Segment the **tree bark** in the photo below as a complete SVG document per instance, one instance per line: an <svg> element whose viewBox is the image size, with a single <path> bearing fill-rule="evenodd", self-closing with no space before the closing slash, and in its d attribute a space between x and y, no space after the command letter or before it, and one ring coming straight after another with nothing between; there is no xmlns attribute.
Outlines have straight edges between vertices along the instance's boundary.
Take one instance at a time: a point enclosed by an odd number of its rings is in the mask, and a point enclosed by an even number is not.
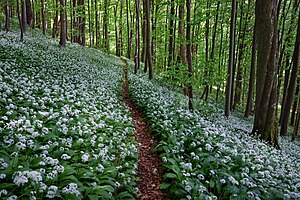
<svg viewBox="0 0 300 200"><path fill-rule="evenodd" d="M15 1L17 2L17 13L19 22L20 30L21 34L20 32L20 40L23 41L24 34L22 21L21 16L20 9L19 0ZM21 7L22 5L22 0L21 2Z"/></svg>
<svg viewBox="0 0 300 200"><path fill-rule="evenodd" d="M254 124L252 132L262 136L261 138L273 145L278 147L278 131L276 119L277 91L277 80L276 76L277 70L277 59L276 55L277 47L277 20L276 15L277 11L276 6L276 0L257 0L255 9L256 13L255 14L257 22L257 42L258 46L257 59L256 88L255 113Z"/></svg>
<svg viewBox="0 0 300 200"><path fill-rule="evenodd" d="M229 117L231 106L232 98L231 100L232 94L232 80L233 74L234 56L235 37L235 26L234 28L236 13L236 0L232 0L231 22L230 31L230 45L229 58L227 76L226 92L225 111L225 116L228 117Z"/></svg>
<svg viewBox="0 0 300 200"><path fill-rule="evenodd" d="M58 28L58 0L56 0L55 3L56 3L55 6L56 4L55 9L55 17L53 23L52 38L55 38L57 34Z"/></svg>
<svg viewBox="0 0 300 200"><path fill-rule="evenodd" d="M255 71L256 55L257 57L256 50L257 46L256 39L256 20L255 18L255 23L253 33L252 45L251 62L250 76L249 80L248 95L246 107L245 113L245 117L248 118L250 116L252 109L253 96L254 90Z"/></svg>
<svg viewBox="0 0 300 200"><path fill-rule="evenodd" d="M139 68L140 70L140 35L139 28L140 30L139 25L140 21L139 10L139 0L135 0L136 12L136 42L135 59L135 73L136 75Z"/></svg>
<svg viewBox="0 0 300 200"><path fill-rule="evenodd" d="M6 20L5 21L5 27L4 29L7 33L10 29L10 24L11 20L10 13L10 5L8 1L7 0L5 7L4 5L5 12L5 16Z"/></svg>
<svg viewBox="0 0 300 200"><path fill-rule="evenodd" d="M66 13L65 8L66 4L66 0L60 0L61 9L60 10L60 16L61 26L60 41L59 43L61 47L65 47L66 45L66 37L67 33L65 32L67 32L66 21Z"/></svg>
<svg viewBox="0 0 300 200"><path fill-rule="evenodd" d="M42 8L41 6L42 12L42 26L43 34L46 35L47 29L47 23L46 8L46 0L41 0L41 4Z"/></svg>
<svg viewBox="0 0 300 200"><path fill-rule="evenodd" d="M187 12L187 22L186 35L187 45L186 50L187 48L186 54L187 52L186 58L187 56L188 70L188 75L189 79L191 79L193 74L192 62L191 45L191 24L190 25L191 17L191 0L187 0L186 2ZM188 84L187 83L189 101L189 109L192 110L193 110L193 106L192 102L193 96L193 90L191 80L190 80Z"/></svg>
<svg viewBox="0 0 300 200"><path fill-rule="evenodd" d="M151 51L152 53L151 46L150 28L150 0L145 0L146 16L145 14L146 20L146 60L149 70L149 79L152 80L153 78L153 71L152 58Z"/></svg>
<svg viewBox="0 0 300 200"><path fill-rule="evenodd" d="M170 14L171 16L169 20L169 35L168 52L168 67L170 68L172 67L174 58L173 57L173 44L174 28L174 18L173 20L175 13L175 7L174 3L176 3L172 0L170 2Z"/></svg>
<svg viewBox="0 0 300 200"><path fill-rule="evenodd" d="M23 32L26 33L27 19L27 15L26 12L27 14L26 9L26 0L22 0L22 22Z"/></svg>

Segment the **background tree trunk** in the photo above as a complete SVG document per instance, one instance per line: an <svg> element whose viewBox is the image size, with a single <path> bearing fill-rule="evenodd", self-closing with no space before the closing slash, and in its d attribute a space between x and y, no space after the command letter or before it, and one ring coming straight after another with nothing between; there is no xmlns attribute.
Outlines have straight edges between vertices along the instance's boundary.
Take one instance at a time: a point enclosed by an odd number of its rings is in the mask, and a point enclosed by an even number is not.
<svg viewBox="0 0 300 200"><path fill-rule="evenodd" d="M60 14L61 28L60 39L60 43L59 41L60 46L65 47L66 45L67 26L66 25L66 13L65 8L66 4L66 0L60 0L61 9L60 10Z"/></svg>
<svg viewBox="0 0 300 200"><path fill-rule="evenodd" d="M234 28L236 13L236 0L232 0L231 22L230 31L230 48L229 57L227 77L226 92L225 111L225 116L228 117L229 117L231 106L232 98L231 100L232 94L232 81L233 74L234 56L235 37L234 31L235 33L235 26Z"/></svg>

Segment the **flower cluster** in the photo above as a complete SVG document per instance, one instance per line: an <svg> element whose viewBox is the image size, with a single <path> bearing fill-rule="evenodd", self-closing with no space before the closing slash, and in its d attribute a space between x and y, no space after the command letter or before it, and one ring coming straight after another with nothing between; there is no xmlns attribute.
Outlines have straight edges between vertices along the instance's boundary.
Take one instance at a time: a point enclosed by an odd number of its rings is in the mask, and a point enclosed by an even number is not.
<svg viewBox="0 0 300 200"><path fill-rule="evenodd" d="M96 195L101 199L121 195L132 199L135 194L137 162L137 144L132 136L135 131L129 111L120 100L121 88L123 76L122 62L117 58L106 54L94 49L83 48L78 45L69 44L67 48L59 48L56 41L48 39L36 32L28 32L23 42L19 42L19 35L13 32L9 33L0 32L0 158L0 179L1 185L0 196L4 198L15 199L21 196L25 199L61 198L70 199L87 199ZM118 187L114 186L117 181L119 183Z"/></svg>
<svg viewBox="0 0 300 200"><path fill-rule="evenodd" d="M144 110L153 132L160 138L160 142L156 148L161 154L166 174L164 175L165 181L160 188L170 190L170 195L176 199L186 198L205 199L228 199L232 198L243 199L300 199L300 177L299 144L293 144L281 138L282 150L275 149L259 139L244 133L251 131L251 122L242 119L235 115L227 119L218 108L195 101L195 111L191 112L187 109L188 99L181 94L171 90L155 81L149 81L142 73L137 76L132 74L129 78L129 87L131 96L135 103Z"/></svg>

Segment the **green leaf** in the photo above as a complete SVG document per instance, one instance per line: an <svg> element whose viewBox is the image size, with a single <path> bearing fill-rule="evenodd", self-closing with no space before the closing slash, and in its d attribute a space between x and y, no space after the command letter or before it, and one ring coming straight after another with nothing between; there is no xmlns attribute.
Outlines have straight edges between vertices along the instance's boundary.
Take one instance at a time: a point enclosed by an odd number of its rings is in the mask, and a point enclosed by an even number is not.
<svg viewBox="0 0 300 200"><path fill-rule="evenodd" d="M164 176L164 178L168 178L175 179L177 178L177 175L173 173L166 173Z"/></svg>
<svg viewBox="0 0 300 200"><path fill-rule="evenodd" d="M127 192L121 192L117 197L117 199L128 200L134 200L135 199L132 195Z"/></svg>
<svg viewBox="0 0 300 200"><path fill-rule="evenodd" d="M88 195L89 199L92 200L98 200L99 199L98 195Z"/></svg>
<svg viewBox="0 0 300 200"><path fill-rule="evenodd" d="M168 183L164 183L160 184L160 189L163 189L161 190L165 189L170 188L168 187L172 184Z"/></svg>

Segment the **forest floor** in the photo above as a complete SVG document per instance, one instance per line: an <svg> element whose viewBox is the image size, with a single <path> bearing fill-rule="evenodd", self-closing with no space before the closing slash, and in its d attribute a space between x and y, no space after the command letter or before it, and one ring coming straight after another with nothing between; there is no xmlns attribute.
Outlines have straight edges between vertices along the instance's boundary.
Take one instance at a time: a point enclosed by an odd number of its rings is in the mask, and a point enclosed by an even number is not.
<svg viewBox="0 0 300 200"><path fill-rule="evenodd" d="M134 103L130 98L128 93L127 62L123 60L124 64L124 74L123 89L122 93L124 102L128 107L131 112L136 132L135 138L138 143L139 153L139 175L138 188L141 194L138 199L141 200L157 200L168 199L167 194L160 190L160 185L163 181L162 161L161 160L159 154L150 152L157 146L158 142L151 133L147 121L143 119L143 112L135 107Z"/></svg>

